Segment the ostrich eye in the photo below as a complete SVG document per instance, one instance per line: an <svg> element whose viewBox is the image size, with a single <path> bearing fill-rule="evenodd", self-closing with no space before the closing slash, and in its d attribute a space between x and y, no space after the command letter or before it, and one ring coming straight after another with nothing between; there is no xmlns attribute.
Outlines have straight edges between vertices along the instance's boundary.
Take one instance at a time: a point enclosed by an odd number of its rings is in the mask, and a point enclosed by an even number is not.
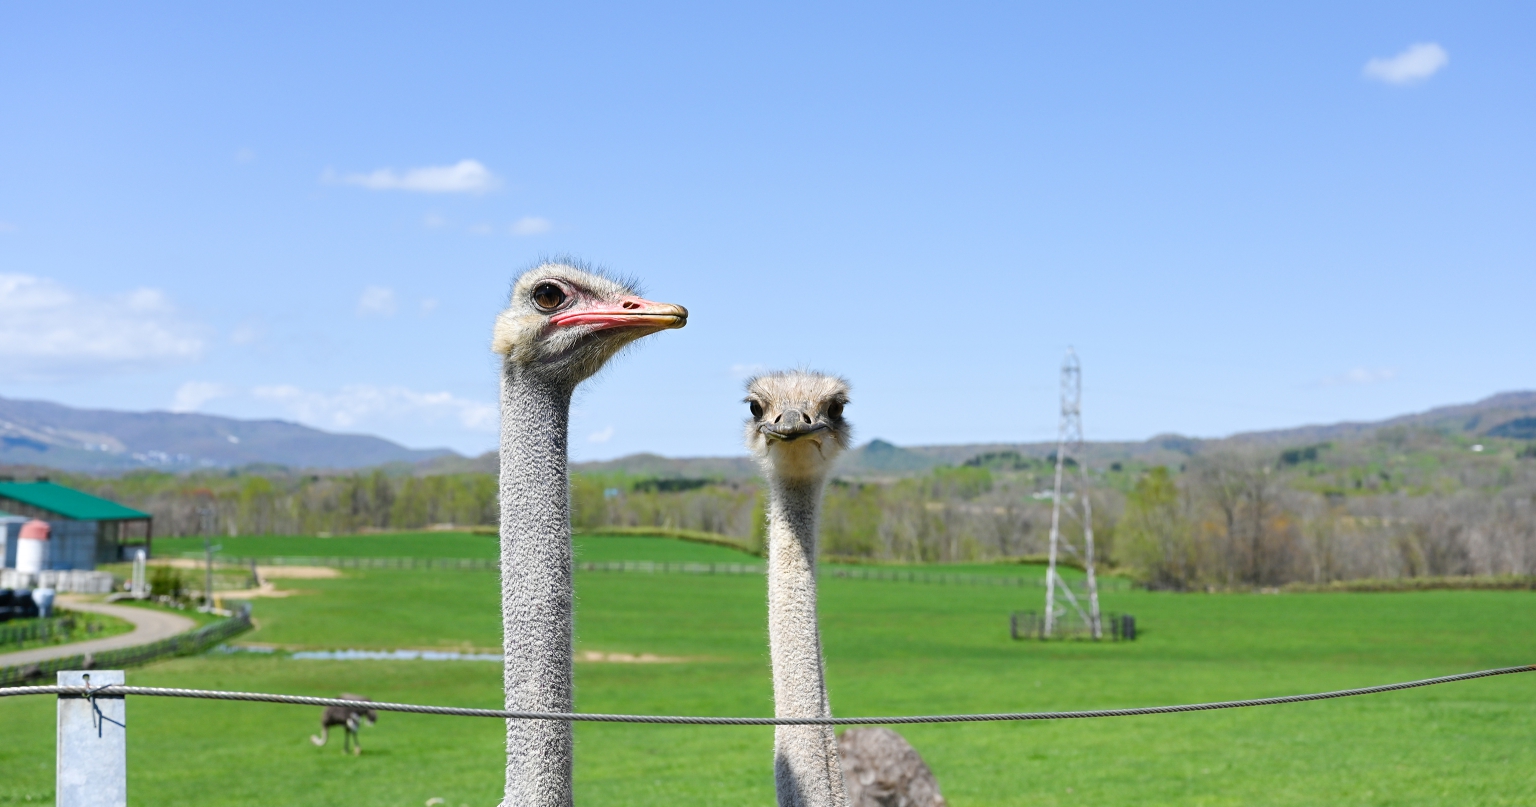
<svg viewBox="0 0 1536 807"><path fill-rule="evenodd" d="M827 414L830 418L836 419L840 419L843 414L844 403L839 401L833 401L828 405Z"/></svg>
<svg viewBox="0 0 1536 807"><path fill-rule="evenodd" d="M552 283L544 283L539 285L533 290L532 299L536 306L545 311L551 311L557 308L565 302L567 297L564 291L558 286Z"/></svg>
<svg viewBox="0 0 1536 807"><path fill-rule="evenodd" d="M761 418L764 410L760 403L752 401L748 403L750 411L753 418Z"/></svg>

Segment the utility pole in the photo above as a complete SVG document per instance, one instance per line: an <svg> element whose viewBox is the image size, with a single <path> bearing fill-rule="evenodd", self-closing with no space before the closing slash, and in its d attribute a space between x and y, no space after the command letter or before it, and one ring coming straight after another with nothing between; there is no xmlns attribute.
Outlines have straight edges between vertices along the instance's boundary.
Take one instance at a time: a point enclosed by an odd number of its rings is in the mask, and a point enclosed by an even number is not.
<svg viewBox="0 0 1536 807"><path fill-rule="evenodd" d="M1094 565L1094 548L1087 468L1083 456L1083 434L1081 416L1081 367L1075 351L1069 348L1061 369L1061 407L1056 455L1043 636L1049 638L1055 633L1057 616L1055 598L1057 588L1088 626L1094 639L1101 639L1102 631ZM1081 559L1085 566L1089 610L1085 613L1072 591L1057 571L1060 550L1066 550ZM1080 553L1074 543L1063 538L1063 514L1077 520L1082 529L1083 549ZM1075 475L1068 468L1068 463L1077 466Z"/></svg>

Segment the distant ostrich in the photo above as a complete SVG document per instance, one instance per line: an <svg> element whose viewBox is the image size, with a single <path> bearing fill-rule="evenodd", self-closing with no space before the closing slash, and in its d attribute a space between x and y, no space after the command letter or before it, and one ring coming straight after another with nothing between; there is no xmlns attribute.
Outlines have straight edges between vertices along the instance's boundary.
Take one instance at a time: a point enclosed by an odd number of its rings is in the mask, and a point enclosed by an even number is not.
<svg viewBox="0 0 1536 807"><path fill-rule="evenodd" d="M898 732L882 727L848 728L838 739L839 751L852 807L946 807L947 803L941 794L936 779L917 751Z"/></svg>
<svg viewBox="0 0 1536 807"><path fill-rule="evenodd" d="M570 712L573 706L573 578L567 466L568 411L574 389L624 347L644 335L686 325L686 308L642 299L631 285L567 262L549 262L525 272L515 282L508 307L496 319L492 348L503 357L501 376L500 518L505 704L512 711ZM504 804L508 807L565 807L572 804L573 734L568 722L508 719Z"/></svg>
<svg viewBox="0 0 1536 807"><path fill-rule="evenodd" d="M324 746L328 739L329 729L334 726L345 726L344 752L350 752L358 756L362 751L358 734L362 719L366 719L371 726L377 723L377 715L375 709L353 706L330 706L325 708L322 717L322 733L318 736L311 735L311 742L317 746ZM367 697L350 693L343 693L338 697L343 700L356 701L370 701Z"/></svg>
<svg viewBox="0 0 1536 807"><path fill-rule="evenodd" d="M746 442L762 468L770 487L767 546L769 631L775 711L778 717L830 717L817 619L816 569L819 507L830 468L851 440L851 426L842 418L850 389L844 379L797 370L760 376L748 381L746 401L752 414L745 427ZM846 807L849 803L832 726L778 726L775 732L775 783L779 807Z"/></svg>

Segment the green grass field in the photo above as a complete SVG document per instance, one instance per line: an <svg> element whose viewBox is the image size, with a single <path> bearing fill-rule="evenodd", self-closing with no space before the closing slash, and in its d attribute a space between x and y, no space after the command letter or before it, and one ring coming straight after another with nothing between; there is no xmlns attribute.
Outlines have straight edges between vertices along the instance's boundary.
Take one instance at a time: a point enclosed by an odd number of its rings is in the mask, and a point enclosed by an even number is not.
<svg viewBox="0 0 1536 807"><path fill-rule="evenodd" d="M1428 592L1408 594L1210 595L1119 592L1105 595L1105 608L1136 613L1143 637L1132 645L1014 642L1007 635L1008 611L1039 606L1037 590L830 579L822 587L823 628L833 709L843 715L1091 708L1230 699L1360 686L1536 661L1536 602L1530 592ZM1536 673L1323 703L1200 714L1041 723L912 726L901 729L932 765L952 805L1530 805L1536 791ZM452 805L494 806L500 793L503 728L494 720L384 714L362 734L367 751L356 759L310 745L318 708L133 698L129 703L131 800L143 805L421 805L434 796ZM578 649L680 657L684 662L660 664L578 663L578 710L759 716L771 713L762 577L592 572L578 574ZM499 644L498 585L494 572L350 570L340 579L278 581L305 594L255 602L260 628L247 641L320 648L493 648ZM576 786L582 804L772 804L771 729L580 725ZM129 671L130 683L323 694L354 690L378 699L489 707L500 705L500 665L486 662L318 661L240 653L180 659ZM54 703L46 698L0 699L0 805L52 800ZM696 560L721 548L642 538L586 538L578 543L584 559ZM414 555L407 540L378 555ZM294 548L280 554L342 554Z"/></svg>

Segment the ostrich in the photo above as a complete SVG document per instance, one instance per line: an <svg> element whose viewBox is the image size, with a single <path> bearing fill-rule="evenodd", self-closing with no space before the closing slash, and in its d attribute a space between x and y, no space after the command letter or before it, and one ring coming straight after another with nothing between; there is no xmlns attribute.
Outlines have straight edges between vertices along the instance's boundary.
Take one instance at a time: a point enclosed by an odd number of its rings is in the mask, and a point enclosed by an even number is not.
<svg viewBox="0 0 1536 807"><path fill-rule="evenodd" d="M899 733L883 726L847 729L838 739L840 758L845 771L852 807L946 807L947 803L940 793L937 781L918 753Z"/></svg>
<svg viewBox="0 0 1536 807"><path fill-rule="evenodd" d="M574 389L628 344L645 335L685 325L688 311L680 306L643 300L631 285L564 261L545 262L516 279L508 307L496 318L492 349L502 355L500 467L499 485L505 705L511 711L570 712L573 707L573 581L567 462L568 411ZM569 722L508 719L504 804L508 807L562 807L572 804L573 736Z"/></svg>
<svg viewBox="0 0 1536 807"><path fill-rule="evenodd" d="M329 706L324 709L322 716L322 733L318 736L312 735L310 739L315 746L324 746L328 739L329 728L342 725L345 729L344 742L344 753L349 751L355 755L360 755L362 750L358 733L363 718L371 725L377 724L377 715L375 710L358 706ZM367 697L350 693L342 693L338 698L350 701L370 701Z"/></svg>
<svg viewBox="0 0 1536 807"><path fill-rule="evenodd" d="M746 401L752 414L745 427L746 442L762 468L770 487L767 546L769 627L775 713L778 717L830 717L817 619L816 565L819 510L823 489L834 460L850 444L851 426L842 418L850 389L844 380L829 375L796 371L766 374L748 381ZM832 726L778 726L775 732L775 782L780 807L846 807L849 803L838 755L837 741Z"/></svg>

